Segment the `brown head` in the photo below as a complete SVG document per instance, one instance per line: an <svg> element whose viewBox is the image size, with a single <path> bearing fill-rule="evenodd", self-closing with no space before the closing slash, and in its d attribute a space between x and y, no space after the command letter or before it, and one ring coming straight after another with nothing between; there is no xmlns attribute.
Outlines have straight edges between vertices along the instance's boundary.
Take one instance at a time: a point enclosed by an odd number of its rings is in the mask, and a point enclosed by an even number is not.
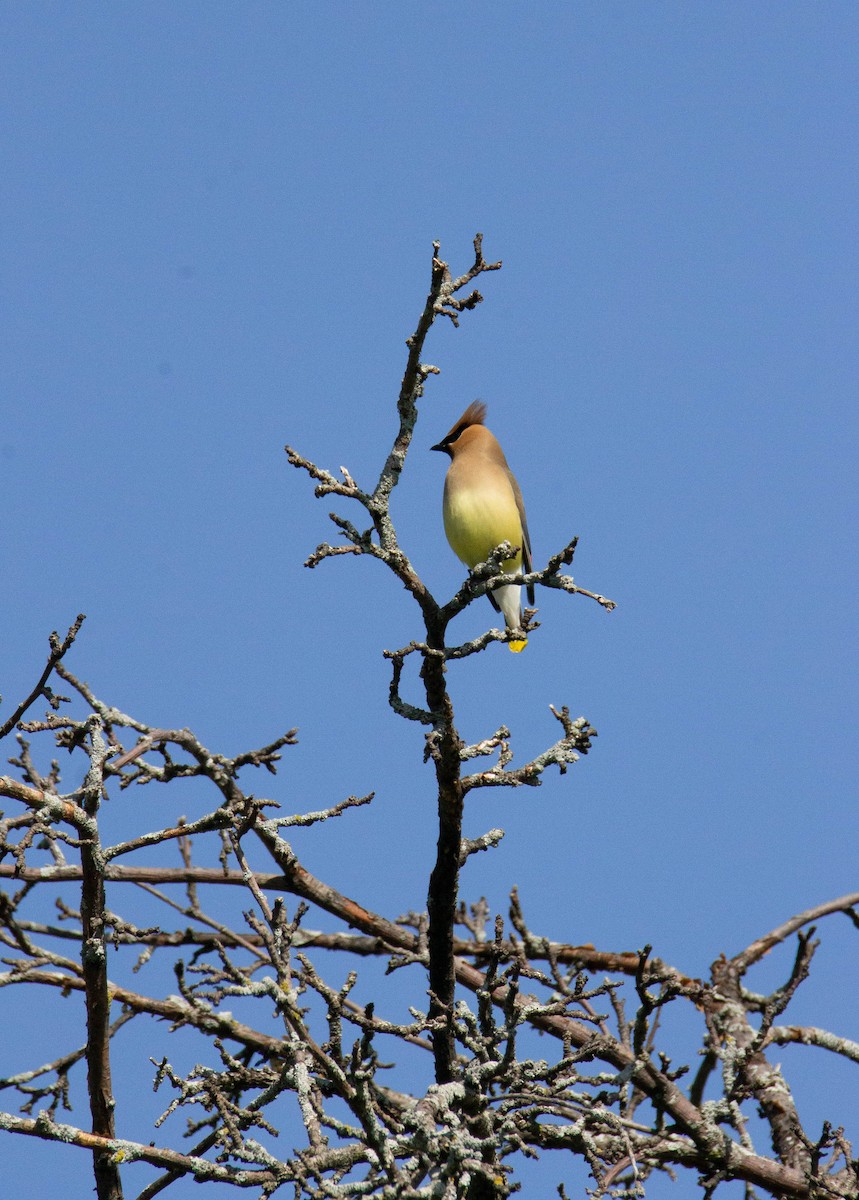
<svg viewBox="0 0 859 1200"><path fill-rule="evenodd" d="M439 443L431 447L432 450L444 452L452 459L468 447L481 450L495 457L501 462L507 464L501 448L494 436L484 425L487 409L486 404L481 401L474 401Z"/></svg>

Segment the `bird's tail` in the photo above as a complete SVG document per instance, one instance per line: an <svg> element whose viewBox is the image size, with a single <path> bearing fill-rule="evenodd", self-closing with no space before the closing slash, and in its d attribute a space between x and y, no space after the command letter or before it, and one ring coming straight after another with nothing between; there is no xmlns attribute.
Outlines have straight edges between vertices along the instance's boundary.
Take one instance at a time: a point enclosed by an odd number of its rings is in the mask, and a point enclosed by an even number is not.
<svg viewBox="0 0 859 1200"><path fill-rule="evenodd" d="M512 631L519 629L522 620L521 605L521 587L517 585L503 585L488 595L494 607L504 615L507 628ZM508 642L509 649L513 652L518 653L522 651L527 644L527 638L521 637Z"/></svg>

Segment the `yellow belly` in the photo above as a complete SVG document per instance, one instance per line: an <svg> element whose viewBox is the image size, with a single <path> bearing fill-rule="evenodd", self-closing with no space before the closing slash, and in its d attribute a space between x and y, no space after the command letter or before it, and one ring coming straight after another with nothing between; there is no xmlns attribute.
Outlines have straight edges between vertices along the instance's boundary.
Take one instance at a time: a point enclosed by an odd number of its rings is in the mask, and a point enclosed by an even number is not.
<svg viewBox="0 0 859 1200"><path fill-rule="evenodd" d="M457 557L470 568L484 561L501 542L508 541L519 548L518 554L504 561L501 568L506 572L514 572L520 567L522 559L521 548L523 537L518 508L511 489L508 497L503 494L468 491L458 488L454 497L445 489L443 513L446 536Z"/></svg>

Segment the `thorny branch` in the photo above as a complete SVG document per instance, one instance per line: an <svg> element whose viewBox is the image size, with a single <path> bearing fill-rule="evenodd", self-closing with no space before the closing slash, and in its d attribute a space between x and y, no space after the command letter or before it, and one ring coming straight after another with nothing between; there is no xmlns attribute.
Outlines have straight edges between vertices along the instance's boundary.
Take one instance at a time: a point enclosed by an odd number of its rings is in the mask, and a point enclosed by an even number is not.
<svg viewBox="0 0 859 1200"><path fill-rule="evenodd" d="M391 923L305 871L284 835L310 815L266 816L274 802L249 796L237 781L255 755L231 759L213 753L189 731L153 730L97 702L100 713L110 712L111 760L127 764L101 781L103 789L169 784L185 765L216 790L216 805L191 823L197 840L226 835L230 848L221 867L194 866L185 852L179 867L137 865L123 860L148 852L158 831L102 849L104 881L113 888L184 884L190 898L175 929L169 929L170 906L158 927L143 927L119 913L106 914L106 944L139 956L136 970L152 972L161 955L185 947L191 958L176 960L178 996L137 989L110 977L106 992L125 1015L166 1019L174 1026L194 1030L216 1050L216 1061L183 1077L165 1061L157 1076L173 1093L167 1112L199 1111L191 1126L198 1146L188 1153L55 1123L57 1103L68 1106L68 1075L79 1055L42 1066L38 1078L19 1071L0 1085L20 1092L23 1106L51 1100L35 1121L4 1113L0 1125L11 1132L56 1139L95 1151L103 1163L144 1161L170 1174L258 1187L266 1195L288 1182L303 1195L427 1195L438 1184L463 1197L480 1182L508 1195L516 1153L565 1150L586 1161L600 1195L634 1173L640 1185L654 1171L682 1167L742 1180L775 1196L855 1195L856 1168L842 1133L825 1154L806 1130L796 1134L807 1155L801 1166L753 1147L746 1126L749 1106L762 1105L775 1086L765 1047L786 1037L771 1020L761 1041L756 1014L781 1012L801 982L807 955L802 942L788 979L770 1001L738 985L727 996L725 979L744 976L750 950L714 964L711 982L692 979L648 954L615 954L550 942L531 933L515 896L508 937L498 917L495 938L484 938L485 919L458 913L471 935L454 939L455 980L478 1004L456 1000L452 1021L458 1080L409 1094L382 1078L380 1040L426 1051L441 1019L414 1008L409 1020L377 1011L386 1001L355 1003L356 974L340 986L327 985L312 950L388 957L411 972L427 969L426 931L420 920ZM37 824L49 842L66 828L78 843L92 818L80 810L95 785L86 733L93 719L31 722L34 734L50 733L85 756L84 783L67 794L3 776L0 792L23 808L23 818L5 818L0 833L13 861L0 872L16 889L4 894L0 937L6 949L0 988L26 984L62 994L88 992L81 960L50 947L69 938L70 909L60 922L33 922L22 913L41 888L84 881L84 863L56 863L31 841L22 861L15 849ZM707 1016L703 1051L726 1064L724 1101L694 1102L682 1087L683 1070L656 1061L653 1034L658 1006L686 1001ZM264 1149L253 1131L280 1129L264 1112L291 1095L308 1145L295 1156ZM212 918L199 898L200 888L223 890L224 885L252 901L242 929ZM337 919L343 934L305 930L303 909L288 917L282 895L294 896ZM849 1040L810 1030L791 1039L851 1056ZM558 1045L558 1058L530 1057L528 1028L548 1034ZM245 845L251 833L274 860L275 873L253 868ZM506 729L462 753L462 758L505 752ZM634 983L639 1003L631 1023L616 1002L624 978ZM229 1010L239 996L262 1006L257 1022L238 1020ZM346 816L360 801L355 797L313 814L314 823ZM850 915L859 903L856 893L821 908ZM655 1116L649 1123L636 1114L635 1096L649 1098ZM129 760L124 731L150 748ZM816 911L788 922L797 931L826 914ZM164 846L177 844L177 822L162 829ZM361 1186L344 1183L360 1163ZM107 1039L119 1037L123 1022L113 1021ZM617 1029L612 1034L606 1009L616 1011ZM590 972L615 976L593 985ZM279 1013L280 1033L265 1027ZM78 694L89 691L66 673ZM335 1112L339 1102L352 1121Z"/></svg>
<svg viewBox="0 0 859 1200"><path fill-rule="evenodd" d="M475 289L463 299L458 294L483 272L498 270L502 264L485 262L480 233L474 239L475 260L467 271L455 279L434 242L430 290L414 333L407 339L408 357L398 399L399 431L372 493L360 489L345 466L340 468L341 480L287 446L289 461L317 480L316 496L334 494L357 501L368 513L373 527L363 531L334 512L329 517L349 543L349 547L318 546L305 565L316 566L322 559L346 550L380 559L419 602L427 638L413 641L405 651L390 652L394 671L389 696L392 708L402 717L432 727L427 739L427 755L435 767L438 799L438 851L428 890L430 1014L444 1019L434 1042L437 1083L449 1083L457 1077L453 1033L455 982L453 963L453 927L458 898L463 802L467 787L490 781L486 775L473 784L462 780L460 754L462 743L454 723L453 706L445 682L446 662L482 651L494 640L510 640L509 632L494 630L463 646L446 646L448 623L470 603L510 577L501 573L501 563L511 555L507 542L496 549L485 564L478 565L453 599L441 607L425 588L398 543L389 512L389 500L401 474L417 418L417 402L423 396L425 380L439 369L421 364L424 341L436 317L445 315L457 326L460 314L478 305L483 297ZM533 783L549 763L557 763L563 772L578 756L571 747L586 752L590 730L583 718L578 728L544 756L518 771L493 778L498 784ZM543 570L530 574L527 581L587 594L610 610L614 602L577 586L571 578L559 575L560 567L571 563L576 543L574 538ZM405 660L408 653L420 654L425 706L406 701L399 692ZM536 628L532 613L525 623L526 631Z"/></svg>
<svg viewBox="0 0 859 1200"><path fill-rule="evenodd" d="M57 631L52 632L49 637L50 653L45 667L36 685L25 699L19 704L11 715L0 727L0 739L5 738L15 727L21 718L40 697L47 699L52 708L56 711L64 698L55 695L48 686L48 680L74 642L85 619L85 614L79 614L64 638L61 642Z"/></svg>
<svg viewBox="0 0 859 1200"><path fill-rule="evenodd" d="M393 668L389 702L398 714L426 727L425 756L435 769L439 811L438 853L425 911L388 919L306 869L291 842L293 828L313 831L330 820L355 821L372 796L351 796L311 811L282 811L279 801L247 791L245 775L256 768L276 777L284 749L296 745L295 729L233 759L211 750L190 730L152 726L105 703L61 662L81 623L52 643L50 665L6 732L44 695L52 711L20 726L14 776L0 776L0 794L13 803L12 815L0 815L0 989L38 988L59 1029L78 996L88 1024L52 1062L17 1066L0 1084L21 1112L0 1112L0 1130L88 1150L100 1196L120 1196L126 1163L147 1163L151 1174L138 1199L153 1197L184 1177L273 1194L287 1186L296 1197L479 1200L513 1193L519 1157L564 1152L591 1178L590 1196L641 1197L655 1172L695 1171L707 1196L732 1179L773 1197L857 1197L859 1176L846 1131L832 1121L820 1133L804 1128L786 1076L769 1051L788 1042L859 1063L857 1042L819 1027L778 1024L812 969L817 925L839 912L858 926L859 892L800 913L732 957L717 958L706 981L690 977L651 953L607 950L549 940L530 929L515 889L506 921L482 900L467 908L458 898L459 874L473 854L493 851L504 830L462 838L463 798L481 788L535 786L553 765L562 773L590 748L595 729L564 707L549 707L562 730L553 746L516 767L508 727L466 746L455 725L446 669L508 636L496 629L462 645L447 645L447 626L468 604L508 578L499 573L510 548L499 547L444 606L430 595L398 543L387 504L403 470L425 381L439 370L422 362L424 341L437 316L456 323L482 299L469 284L490 269L477 237L473 266L454 279L434 244L430 292L408 347L394 441L374 489L363 492L344 467L336 477L289 449L290 461L316 480L318 494L354 499L369 515L366 531L333 514L346 546L320 546L307 565L344 553L370 554L388 567L419 604L425 630L404 648L386 652ZM129 805L121 841L107 838L103 810L132 794L149 796L178 781L195 796L193 814L151 821L159 806ZM147 1072L164 1099L155 1140L126 1138L129 1095ZM782 984L766 995L751 990L748 977L763 956L793 938L796 950ZM675 1004L703 1017L700 1044L678 1048L664 1037L660 1017ZM576 538L527 580L613 604L559 572L574 559ZM129 1088L111 1072L111 1048L132 1024L145 1051ZM67 750L75 781L64 790L57 760L44 769L29 736ZM171 1058L171 1034L178 1029L196 1039L195 1066L181 1070ZM93 1128L57 1118L73 1111L85 1062ZM403 672L414 654L420 662L421 704L402 699ZM361 963L386 961L388 973L368 990ZM69 686L68 709L48 686L53 673ZM174 1122L182 1115L190 1142L180 1149Z"/></svg>

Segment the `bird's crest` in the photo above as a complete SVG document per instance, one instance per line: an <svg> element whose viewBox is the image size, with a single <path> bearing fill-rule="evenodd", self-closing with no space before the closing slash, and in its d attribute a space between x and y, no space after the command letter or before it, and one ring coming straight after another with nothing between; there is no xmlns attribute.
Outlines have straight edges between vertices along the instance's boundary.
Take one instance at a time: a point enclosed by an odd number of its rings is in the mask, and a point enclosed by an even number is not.
<svg viewBox="0 0 859 1200"><path fill-rule="evenodd" d="M472 402L444 438L433 449L445 450L460 437L463 432L471 426L484 424L486 416L487 407L484 402L478 400Z"/></svg>

